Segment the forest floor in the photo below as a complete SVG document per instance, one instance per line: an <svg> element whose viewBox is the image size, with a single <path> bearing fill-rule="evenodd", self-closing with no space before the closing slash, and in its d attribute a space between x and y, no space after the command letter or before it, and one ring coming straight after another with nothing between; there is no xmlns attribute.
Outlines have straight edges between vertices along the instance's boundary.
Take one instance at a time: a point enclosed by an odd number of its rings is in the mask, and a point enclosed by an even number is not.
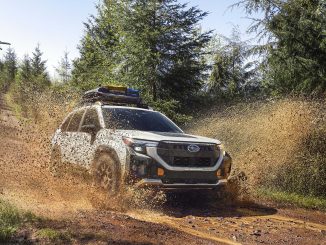
<svg viewBox="0 0 326 245"><path fill-rule="evenodd" d="M0 100L0 201L5 200L22 210L31 212L40 218L29 221L23 221L8 243L41 244L186 244L320 244L326 244L326 214L318 211L290 208L281 208L272 203L254 202L224 202L217 200L213 201L194 195L182 195L153 203L151 197L141 194L125 193L115 199L110 199L100 190L94 186L85 174L77 172L70 172L59 177L53 177L50 173L47 166L48 162L47 151L38 146L46 144L48 139L34 137L38 132L19 122L1 98ZM137 203L134 199L140 199Z"/></svg>

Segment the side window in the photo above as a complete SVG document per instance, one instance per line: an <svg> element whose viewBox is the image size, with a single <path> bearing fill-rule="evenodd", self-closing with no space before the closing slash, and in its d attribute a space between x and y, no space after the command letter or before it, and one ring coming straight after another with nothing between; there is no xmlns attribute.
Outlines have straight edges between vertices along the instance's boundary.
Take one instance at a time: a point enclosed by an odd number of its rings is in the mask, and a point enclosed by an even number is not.
<svg viewBox="0 0 326 245"><path fill-rule="evenodd" d="M82 125L94 125L97 132L101 128L100 124L97 111L95 108L92 108L87 110L85 115L84 120Z"/></svg>
<svg viewBox="0 0 326 245"><path fill-rule="evenodd" d="M70 114L69 117L66 118L66 119L61 126L61 131L64 132L66 131L67 127L68 126L71 119L73 115L74 114Z"/></svg>
<svg viewBox="0 0 326 245"><path fill-rule="evenodd" d="M86 110L79 110L81 111L77 111L73 116L66 131L71 132L77 132L79 128L80 123L82 119L83 115L85 111Z"/></svg>

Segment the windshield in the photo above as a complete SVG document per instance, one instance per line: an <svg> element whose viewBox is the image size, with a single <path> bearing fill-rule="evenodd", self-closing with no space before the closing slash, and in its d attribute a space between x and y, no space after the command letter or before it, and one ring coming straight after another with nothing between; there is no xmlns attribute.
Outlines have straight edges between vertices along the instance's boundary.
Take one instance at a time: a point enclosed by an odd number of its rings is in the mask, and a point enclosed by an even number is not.
<svg viewBox="0 0 326 245"><path fill-rule="evenodd" d="M106 127L119 130L133 130L146 131L161 132L182 133L182 131L172 122L164 116L158 112L142 110L135 109L121 108L103 108L103 114L105 122Z"/></svg>

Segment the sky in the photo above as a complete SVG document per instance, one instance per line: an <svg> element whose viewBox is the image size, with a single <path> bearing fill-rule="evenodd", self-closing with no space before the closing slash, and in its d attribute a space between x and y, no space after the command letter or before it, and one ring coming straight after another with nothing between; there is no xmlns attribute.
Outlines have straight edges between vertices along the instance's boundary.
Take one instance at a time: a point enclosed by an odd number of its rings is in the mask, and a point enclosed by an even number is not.
<svg viewBox="0 0 326 245"><path fill-rule="evenodd" d="M55 77L55 69L65 50L69 51L69 58L73 59L79 56L77 47L84 32L84 28L83 24L91 14L96 14L95 4L100 0L0 0L0 41L10 42L20 59L26 54L31 55L38 42L43 53L43 57L47 62L47 67L51 77ZM240 9L227 10L229 6L239 0L178 0L182 3L187 3L191 6L196 6L202 10L210 13L201 23L203 30L213 30L217 33L228 36L231 32L233 26L238 25L242 33L244 38L249 38L245 32L251 21L245 18L245 13ZM3 50L0 50L0 58L5 52L6 47L2 46Z"/></svg>

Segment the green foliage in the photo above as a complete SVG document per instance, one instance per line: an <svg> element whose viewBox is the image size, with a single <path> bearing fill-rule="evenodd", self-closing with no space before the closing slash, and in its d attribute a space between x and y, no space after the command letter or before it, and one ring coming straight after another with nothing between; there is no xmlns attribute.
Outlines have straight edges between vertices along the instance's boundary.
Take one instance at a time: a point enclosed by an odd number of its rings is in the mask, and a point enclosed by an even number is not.
<svg viewBox="0 0 326 245"><path fill-rule="evenodd" d="M25 55L21 63L19 71L20 81L25 84L29 84L31 83L33 79L32 68L30 57L27 55Z"/></svg>
<svg viewBox="0 0 326 245"><path fill-rule="evenodd" d="M144 81L149 92L153 100L160 99L174 99L184 104L201 88L201 84L206 66L200 62L200 58L203 53L203 49L210 39L210 33L201 33L195 28L199 21L208 14L201 11L194 7L190 8L173 0L165 0L163 1L151 0L139 1L129 4L129 10L135 10L135 14L128 13L129 19L127 27L128 37L127 50L132 50L133 56L127 60L126 66L133 79ZM143 60L141 67L134 66ZM129 23L137 23L136 27Z"/></svg>
<svg viewBox="0 0 326 245"><path fill-rule="evenodd" d="M255 68L256 63L248 60L250 55L249 48L250 50L250 45L246 41L242 41L240 32L238 28L234 26L231 38L223 37L219 45L213 52L215 57L213 63L208 85L210 92L219 97L223 96L228 98L248 92L252 92L255 90L259 89L259 82L257 82L257 72Z"/></svg>
<svg viewBox="0 0 326 245"><path fill-rule="evenodd" d="M170 119L179 124L183 124L182 125L188 122L193 118L190 116L184 115L186 114L177 113L175 112L180 110L180 104L178 101L174 100L167 101L163 100L158 100L154 102L153 100L151 103L151 105L155 110L160 111L170 118Z"/></svg>
<svg viewBox="0 0 326 245"><path fill-rule="evenodd" d="M248 31L257 32L262 40L267 40L266 44L256 48L257 53L264 54L265 67L265 77L266 85L273 91L280 93L287 93L291 92L311 94L323 94L326 90L326 41L325 37L326 27L326 5L324 0L315 0L311 1L305 0L289 0L285 1L269 0L262 0L258 1L254 0L244 0L239 5L243 4L248 14L262 11L264 14L264 18L255 22Z"/></svg>
<svg viewBox="0 0 326 245"><path fill-rule="evenodd" d="M72 67L69 59L68 56L69 53L66 51L65 51L63 56L60 61L58 65L55 69L59 76L60 82L65 84L69 82L71 78L71 71Z"/></svg>
<svg viewBox="0 0 326 245"><path fill-rule="evenodd" d="M7 202L1 199L0 200L0 243L3 242L10 240L10 239L21 225L25 222L33 222L37 219L36 216L28 212L24 213L19 210L15 207Z"/></svg>
<svg viewBox="0 0 326 245"><path fill-rule="evenodd" d="M46 70L46 62L42 58L42 53L38 45L33 53L33 57L31 58L27 55L24 56L21 62L17 66L17 61L15 53L12 49L8 49L7 53L4 57L4 61L0 63L0 85L3 85L4 92L8 92L10 95L8 100L14 106L16 113L23 117L27 117L27 107L33 104L33 97L36 93L40 93L50 88L51 83L49 79L48 74Z"/></svg>
<svg viewBox="0 0 326 245"><path fill-rule="evenodd" d="M72 242L71 241L71 235L68 233L63 233L59 231L49 228L45 228L37 231L36 234L39 238L47 239L53 242L68 243Z"/></svg>
<svg viewBox="0 0 326 245"><path fill-rule="evenodd" d="M30 61L31 65L31 70L33 86L33 89L42 91L43 90L51 85L46 68L46 61L42 59L42 57L43 53L41 52L40 47L41 46L37 45L33 53L33 55Z"/></svg>
<svg viewBox="0 0 326 245"><path fill-rule="evenodd" d="M281 92L291 91L323 93L326 89L326 53L325 38L322 34L326 29L326 5L322 6L322 1L307 1L302 0L298 1L290 1L282 6L282 11L276 15L269 25L269 29L274 33L275 37L279 40L277 48L272 48L271 52L270 63L275 75L275 84Z"/></svg>
<svg viewBox="0 0 326 245"><path fill-rule="evenodd" d="M17 69L17 58L15 52L12 48L8 48L6 53L4 57L4 60L2 64L0 64L0 69L1 73L2 73L0 77L3 80L1 81L0 82L0 86L1 84L0 90L2 90L7 91L9 88L15 81Z"/></svg>
<svg viewBox="0 0 326 245"><path fill-rule="evenodd" d="M117 46L119 38L121 38L120 32L117 25L119 20L117 13L117 8L120 6L114 1L108 0L97 6L97 16L91 16L87 23L84 23L86 30L84 37L83 37L79 46L80 57L74 61L74 68L72 71L73 84L77 87L84 91L87 90L92 89L100 84L116 84L114 77L115 77L114 68L119 65L115 63Z"/></svg>
<svg viewBox="0 0 326 245"><path fill-rule="evenodd" d="M183 105L196 94L201 87L207 66L201 60L205 46L210 39L210 32L202 33L197 29L198 22L208 14L193 7L188 9L186 4L180 4L173 0L140 0L136 1L126 0L117 2L107 0L98 6L98 13L96 17L92 16L86 25L86 34L82 40L80 48L81 58L74 63L75 69L73 73L74 81L81 89L88 89L96 85L106 83L114 83L123 84L142 89L146 101L167 100L173 99L178 101Z"/></svg>
<svg viewBox="0 0 326 245"><path fill-rule="evenodd" d="M279 204L287 204L294 205L305 208L322 210L325 211L326 209L326 200L325 198L317 197L310 195L302 195L294 193L275 190L276 189L271 189L259 188L256 194L257 194L259 198L265 199L269 199L278 203Z"/></svg>
<svg viewBox="0 0 326 245"><path fill-rule="evenodd" d="M32 68L31 61L28 55L25 55L19 67L17 76L18 78L15 84L12 85L9 91L11 95L15 94L15 99L18 107L19 104L20 106L20 110L25 108L29 101L30 94L32 91L35 85L34 84L34 77L32 72Z"/></svg>
<svg viewBox="0 0 326 245"><path fill-rule="evenodd" d="M16 208L12 206L8 203L2 200L0 200L0 241L5 241L11 238L11 237L16 231L22 221L22 218L19 212Z"/></svg>

